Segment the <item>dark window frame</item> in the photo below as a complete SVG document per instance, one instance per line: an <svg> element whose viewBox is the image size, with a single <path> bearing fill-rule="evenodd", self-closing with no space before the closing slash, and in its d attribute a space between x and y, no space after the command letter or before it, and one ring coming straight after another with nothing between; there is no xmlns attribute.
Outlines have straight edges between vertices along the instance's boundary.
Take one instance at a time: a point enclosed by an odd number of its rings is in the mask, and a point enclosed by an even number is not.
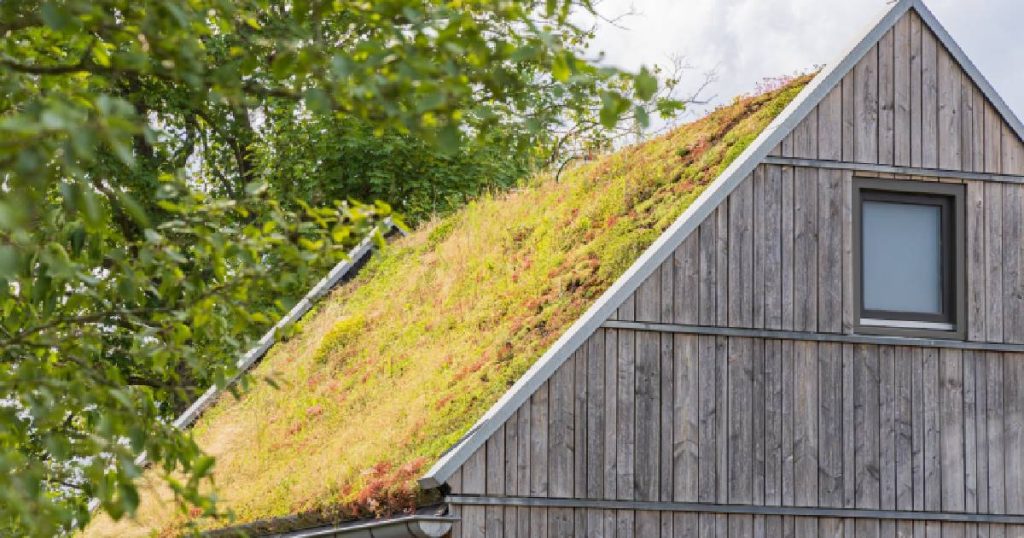
<svg viewBox="0 0 1024 538"><path fill-rule="evenodd" d="M853 229L855 328L858 333L913 337L960 339L965 337L966 320L965 235L965 185L922 181L853 178ZM943 313L937 314L868 310L864 309L863 254L863 233L862 218L863 204L867 201L886 202L937 206L941 208L941 245L943 290L942 295Z"/></svg>

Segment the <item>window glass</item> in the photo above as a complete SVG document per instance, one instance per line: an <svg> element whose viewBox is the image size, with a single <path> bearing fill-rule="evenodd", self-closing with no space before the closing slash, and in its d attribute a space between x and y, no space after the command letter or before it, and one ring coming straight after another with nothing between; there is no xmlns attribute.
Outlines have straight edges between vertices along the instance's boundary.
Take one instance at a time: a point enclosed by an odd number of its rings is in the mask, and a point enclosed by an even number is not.
<svg viewBox="0 0 1024 538"><path fill-rule="evenodd" d="M863 276L863 308L870 310L937 314L942 312L943 281L942 277L941 210L940 206L874 201L864 201L862 206Z"/></svg>

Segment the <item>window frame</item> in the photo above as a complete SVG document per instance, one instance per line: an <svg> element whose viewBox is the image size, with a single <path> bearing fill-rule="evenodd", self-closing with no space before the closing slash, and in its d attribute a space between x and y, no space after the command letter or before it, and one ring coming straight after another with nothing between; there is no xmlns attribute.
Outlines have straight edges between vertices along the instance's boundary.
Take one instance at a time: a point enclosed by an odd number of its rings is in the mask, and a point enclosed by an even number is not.
<svg viewBox="0 0 1024 538"><path fill-rule="evenodd" d="M857 333L910 337L964 339L966 327L965 220L965 186L961 184L944 183L913 180L893 180L855 177L853 181L852 229L854 275L855 329ZM938 314L920 314L864 309L863 256L863 202L869 201L939 206L941 210L942 302L943 313Z"/></svg>

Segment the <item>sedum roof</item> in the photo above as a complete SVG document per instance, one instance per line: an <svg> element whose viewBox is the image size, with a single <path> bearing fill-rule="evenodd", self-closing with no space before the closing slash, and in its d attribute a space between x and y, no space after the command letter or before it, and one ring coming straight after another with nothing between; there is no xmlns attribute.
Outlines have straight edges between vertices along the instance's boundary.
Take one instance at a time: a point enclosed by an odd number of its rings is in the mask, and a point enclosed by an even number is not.
<svg viewBox="0 0 1024 538"><path fill-rule="evenodd" d="M193 431L201 447L216 457L215 488L223 509L233 511L234 521L212 520L178 512L154 473L134 521L97 520L87 531L88 536L176 535L190 523L206 529L264 521L274 530L408 511L426 500L415 481L484 414L545 351L719 175L744 150L806 85L810 77L801 77L772 92L740 98L702 118L659 137L569 169L557 180L548 174L537 175L517 190L483 197L450 216L430 222L377 254L357 276L325 298L302 320L290 340L276 344L253 373L257 379L272 378L276 387L258 382L241 398L224 397L198 420Z"/></svg>

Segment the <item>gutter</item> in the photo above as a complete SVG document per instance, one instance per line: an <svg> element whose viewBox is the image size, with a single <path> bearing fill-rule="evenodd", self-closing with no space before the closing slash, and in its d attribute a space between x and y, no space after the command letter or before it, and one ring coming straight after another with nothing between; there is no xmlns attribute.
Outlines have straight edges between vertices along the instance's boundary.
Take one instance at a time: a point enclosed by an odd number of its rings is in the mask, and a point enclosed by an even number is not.
<svg viewBox="0 0 1024 538"><path fill-rule="evenodd" d="M448 534L451 530L453 525L459 519L447 516L425 515L409 515L385 520L365 521L280 534L269 535L276 538L311 538L318 537L373 538L440 538Z"/></svg>

